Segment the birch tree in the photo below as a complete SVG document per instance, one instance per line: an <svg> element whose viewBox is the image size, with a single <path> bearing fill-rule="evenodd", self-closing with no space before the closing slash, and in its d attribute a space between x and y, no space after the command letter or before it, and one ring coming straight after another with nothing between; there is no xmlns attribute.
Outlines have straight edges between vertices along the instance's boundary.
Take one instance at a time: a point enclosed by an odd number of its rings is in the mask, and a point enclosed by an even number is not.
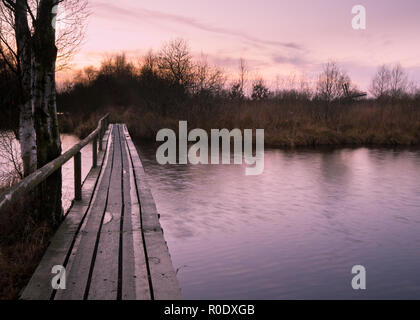
<svg viewBox="0 0 420 320"><path fill-rule="evenodd" d="M19 137L24 174L26 176L61 155L61 144L57 119L55 74L57 66L57 57L61 57L65 63L80 43L83 32L82 21L86 16L86 0L1 0L0 7L0 30L1 54L19 77ZM62 212L61 201L61 170L58 170L41 185L38 191L37 198L39 206L37 211L41 218L46 218L55 224L61 219ZM62 29L56 28L61 21Z"/></svg>

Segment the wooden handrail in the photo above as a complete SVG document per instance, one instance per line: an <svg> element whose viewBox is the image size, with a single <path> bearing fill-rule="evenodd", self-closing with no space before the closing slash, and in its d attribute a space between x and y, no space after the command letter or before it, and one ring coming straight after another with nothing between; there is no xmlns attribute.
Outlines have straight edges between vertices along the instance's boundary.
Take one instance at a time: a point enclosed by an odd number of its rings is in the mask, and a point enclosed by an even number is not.
<svg viewBox="0 0 420 320"><path fill-rule="evenodd" d="M93 162L92 167L96 167L97 150L94 150L98 140L99 140L99 150L102 150L102 139L108 125L109 114L107 114L99 120L97 128L84 139L75 145L73 147L57 158L31 174L13 186L7 191L0 195L0 213L2 212L3 208L17 200L22 196L31 191L57 170L61 167L73 157L80 159L80 150L88 144L88 143L93 142L93 146L92 150L93 156ZM80 200L81 196L81 181L78 186L75 180L75 200ZM75 167L75 175L81 175L81 172L76 172L81 170L81 166L79 161L78 165L79 169Z"/></svg>

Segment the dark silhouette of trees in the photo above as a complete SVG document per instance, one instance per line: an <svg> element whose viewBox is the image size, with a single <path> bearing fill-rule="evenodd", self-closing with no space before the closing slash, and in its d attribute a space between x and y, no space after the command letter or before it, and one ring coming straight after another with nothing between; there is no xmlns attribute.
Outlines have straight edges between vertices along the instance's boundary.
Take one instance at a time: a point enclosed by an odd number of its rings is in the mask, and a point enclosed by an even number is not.
<svg viewBox="0 0 420 320"><path fill-rule="evenodd" d="M240 101L244 100L245 96L243 91L239 82L234 82L231 86L230 90L229 91L229 98L232 100L236 100Z"/></svg>
<svg viewBox="0 0 420 320"><path fill-rule="evenodd" d="M255 80L252 87L252 92L251 96L252 100L257 101L265 100L269 98L270 92L270 91L266 85L265 86L264 80L260 78L260 79Z"/></svg>
<svg viewBox="0 0 420 320"><path fill-rule="evenodd" d="M194 69L193 82L193 88L192 93L204 97L212 96L220 94L223 91L226 80L225 76L220 68L212 66L207 62L207 58L202 55L201 60L195 63Z"/></svg>
<svg viewBox="0 0 420 320"><path fill-rule="evenodd" d="M19 112L18 111L18 81L17 74L9 67L8 62L0 54L0 129L4 129L13 130L18 137ZM1 49L0 47L0 52L5 52Z"/></svg>

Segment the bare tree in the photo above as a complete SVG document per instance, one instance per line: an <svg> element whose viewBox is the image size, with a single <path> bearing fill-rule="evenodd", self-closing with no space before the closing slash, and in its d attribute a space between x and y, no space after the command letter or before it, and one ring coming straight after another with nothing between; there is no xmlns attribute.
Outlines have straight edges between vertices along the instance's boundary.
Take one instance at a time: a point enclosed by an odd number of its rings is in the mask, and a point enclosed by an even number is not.
<svg viewBox="0 0 420 320"><path fill-rule="evenodd" d="M152 73L156 73L158 69L158 58L151 49L150 49L139 64L140 66L141 64L141 73L149 72Z"/></svg>
<svg viewBox="0 0 420 320"><path fill-rule="evenodd" d="M194 93L201 93L205 92L211 94L216 94L220 92L223 88L226 80L223 71L217 67L209 65L208 61L206 56L202 55L200 60L195 64L194 79Z"/></svg>
<svg viewBox="0 0 420 320"><path fill-rule="evenodd" d="M385 96L388 95L390 88L391 72L387 66L386 65L382 65L378 70L372 81L370 89L371 94L376 98L380 98Z"/></svg>
<svg viewBox="0 0 420 320"><path fill-rule="evenodd" d="M23 178L23 169L20 155L19 146L14 134L10 131L0 131L0 181L2 186L9 186L11 181L13 181L17 178Z"/></svg>
<svg viewBox="0 0 420 320"><path fill-rule="evenodd" d="M163 74L173 81L188 88L192 85L193 77L193 67L192 58L187 42L183 39L175 39L165 44L159 53L159 57L158 62L159 68Z"/></svg>
<svg viewBox="0 0 420 320"><path fill-rule="evenodd" d="M61 55L64 60L70 56L81 41L82 29L80 20L86 16L86 0L1 0L0 7L1 34L0 40L7 53L2 50L2 57L13 57L7 61L18 75L20 87L20 110L19 137L24 173L25 177L61 154L61 144L58 125L56 105L56 90L55 75L57 64L57 57ZM62 212L61 203L61 170L58 170L41 185L39 190L39 213L47 215L51 222L56 223L61 219ZM61 28L60 23L57 18L61 19Z"/></svg>
<svg viewBox="0 0 420 320"><path fill-rule="evenodd" d="M238 79L232 82L230 89L229 95L231 99L238 100L243 100L245 97L245 89L248 79L248 72L249 72L247 64L245 60L246 59L240 58L239 62L238 73Z"/></svg>
<svg viewBox="0 0 420 320"><path fill-rule="evenodd" d="M322 72L319 76L317 84L317 96L321 99L330 102L335 100L340 99L346 96L346 92L350 90L349 88L351 83L349 76L343 71L339 68L335 62L329 62L325 64Z"/></svg>
<svg viewBox="0 0 420 320"><path fill-rule="evenodd" d="M71 61L71 60L80 47L83 41L87 26L86 21L90 13L88 9L88 0L58 0L56 20L56 36L57 58L57 70L61 70L67 68Z"/></svg>
<svg viewBox="0 0 420 320"><path fill-rule="evenodd" d="M400 64L396 64L392 69L390 73L390 83L389 88L391 97L394 98L400 98L405 94L407 93L408 87L408 77L406 73Z"/></svg>
<svg viewBox="0 0 420 320"><path fill-rule="evenodd" d="M126 57L125 53L121 53L107 58L102 61L100 69L98 73L105 76L117 76L118 78L131 77L134 73L135 67Z"/></svg>
<svg viewBox="0 0 420 320"><path fill-rule="evenodd" d="M291 97L309 99L312 95L312 90L309 83L308 79L303 75L299 75L292 73L285 77L276 76L275 85L276 89L274 93L276 97Z"/></svg>
<svg viewBox="0 0 420 320"><path fill-rule="evenodd" d="M396 99L397 98L401 98L405 93L406 95L412 84L408 80L408 76L400 64L397 64L392 67L389 67L383 64L378 70L372 81L370 91L374 97L379 98L388 97Z"/></svg>
<svg viewBox="0 0 420 320"><path fill-rule="evenodd" d="M239 66L239 78L240 90L244 96L245 94L245 88L248 78L247 80L249 70L246 62L245 59L241 58L240 57Z"/></svg>

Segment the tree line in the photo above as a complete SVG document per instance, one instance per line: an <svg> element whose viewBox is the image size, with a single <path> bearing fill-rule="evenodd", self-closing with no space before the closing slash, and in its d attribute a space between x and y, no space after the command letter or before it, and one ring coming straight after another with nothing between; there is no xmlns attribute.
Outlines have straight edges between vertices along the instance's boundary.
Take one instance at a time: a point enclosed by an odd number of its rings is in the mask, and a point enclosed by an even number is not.
<svg viewBox="0 0 420 320"><path fill-rule="evenodd" d="M194 59L185 40L176 39L167 43L157 52L149 51L146 56L130 62L124 54L105 59L98 68L89 67L79 72L72 82L65 83L59 94L59 108L66 112L95 109L108 105L123 105L144 104L164 114L172 109L178 108L189 101L197 104L208 105L221 100L240 101L250 100L255 101L270 100L297 99L321 103L348 102L365 96L350 79L349 75L334 62L327 62L313 84L304 79L292 88L279 88L271 89L261 76L251 80L245 59L239 59L238 74L230 79L220 67L210 65L203 54L199 59ZM369 90L372 99L387 100L414 99L419 96L419 91L408 79L408 75L400 65L390 66L383 65L372 80Z"/></svg>

